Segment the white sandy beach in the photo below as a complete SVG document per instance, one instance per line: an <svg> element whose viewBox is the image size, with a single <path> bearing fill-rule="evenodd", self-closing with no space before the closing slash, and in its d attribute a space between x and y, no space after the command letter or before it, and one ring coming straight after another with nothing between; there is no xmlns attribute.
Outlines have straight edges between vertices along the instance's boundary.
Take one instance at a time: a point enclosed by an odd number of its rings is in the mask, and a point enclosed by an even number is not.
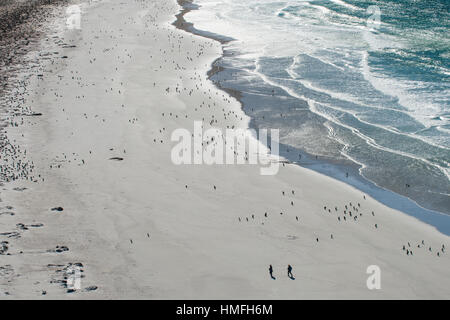
<svg viewBox="0 0 450 320"><path fill-rule="evenodd" d="M0 214L0 242L7 241L7 250L0 257L0 298L51 299L326 299L450 299L450 276L449 238L431 227L401 212L388 208L344 183L295 165L281 166L277 176L262 176L258 165L174 165L171 160L171 133L178 128L193 130L194 121L203 120L206 129L215 118L214 127L247 127L248 119L241 110L239 102L218 89L206 77L211 63L222 54L220 43L176 29L172 24L180 8L175 0L153 1L128 1L106 0L84 4L79 31L62 28L62 41L70 46L63 48L52 35L43 44L44 51L57 52L39 68L32 69L26 88L15 94L25 99L22 105L43 116L14 117L19 126L6 128L9 140L27 154L23 158L34 164L33 181L20 179L3 184L0 195L2 211L15 214ZM71 263L82 263L81 289L68 293L64 285L64 269ZM381 290L369 290L366 284L370 264L381 268ZM294 281L286 276L287 264L293 265ZM274 269L275 281L267 274L270 263ZM346 204L353 215L343 214ZM65 245L69 250L52 250ZM62 207L64 211L51 211L55 207ZM407 255L403 245L414 254ZM119 156L123 161L109 160ZM358 207L357 220L353 206Z"/></svg>

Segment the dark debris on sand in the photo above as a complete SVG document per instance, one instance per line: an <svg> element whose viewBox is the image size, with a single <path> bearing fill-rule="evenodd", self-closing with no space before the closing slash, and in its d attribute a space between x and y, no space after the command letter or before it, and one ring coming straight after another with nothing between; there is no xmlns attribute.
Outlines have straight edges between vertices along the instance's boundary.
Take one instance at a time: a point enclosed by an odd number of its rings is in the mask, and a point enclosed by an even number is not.
<svg viewBox="0 0 450 320"><path fill-rule="evenodd" d="M29 51L36 42L40 35L39 27L45 19L49 17L51 13L50 9L52 5L65 4L69 0L4 0L0 2L0 70L3 70L5 66L20 62L21 56ZM4 81L7 76L3 72L0 81Z"/></svg>

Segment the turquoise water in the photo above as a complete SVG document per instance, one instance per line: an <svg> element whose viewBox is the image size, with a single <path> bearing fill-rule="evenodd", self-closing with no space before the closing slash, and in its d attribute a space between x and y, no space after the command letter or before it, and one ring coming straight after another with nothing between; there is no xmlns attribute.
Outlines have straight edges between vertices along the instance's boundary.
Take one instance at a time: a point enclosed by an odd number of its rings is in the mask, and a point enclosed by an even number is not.
<svg viewBox="0 0 450 320"><path fill-rule="evenodd" d="M405 196L428 208L450 214L450 183L449 179L450 141L450 1L439 0L365 1L350 0L286 1L250 0L246 1L228 0L220 1L198 0L199 10L189 13L186 18L199 28L237 39L224 46L227 54L221 63L231 71L217 75L215 80L220 81L223 86L241 90L243 94L244 111L252 117L252 125L257 127L280 128L281 142L285 145L321 158L359 166L359 174L379 186Z"/></svg>

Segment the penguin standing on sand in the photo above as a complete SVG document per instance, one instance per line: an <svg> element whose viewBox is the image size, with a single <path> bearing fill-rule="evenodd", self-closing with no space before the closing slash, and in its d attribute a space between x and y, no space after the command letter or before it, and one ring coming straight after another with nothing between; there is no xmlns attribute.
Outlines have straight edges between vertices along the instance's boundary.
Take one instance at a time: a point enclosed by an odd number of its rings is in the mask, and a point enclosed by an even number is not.
<svg viewBox="0 0 450 320"><path fill-rule="evenodd" d="M292 270L292 266L290 265L288 265L287 271L289 272L287 273L288 277L292 279L293 277Z"/></svg>
<svg viewBox="0 0 450 320"><path fill-rule="evenodd" d="M272 279L276 279L275 278L273 275L273 268L271 264L269 267L269 273Z"/></svg>

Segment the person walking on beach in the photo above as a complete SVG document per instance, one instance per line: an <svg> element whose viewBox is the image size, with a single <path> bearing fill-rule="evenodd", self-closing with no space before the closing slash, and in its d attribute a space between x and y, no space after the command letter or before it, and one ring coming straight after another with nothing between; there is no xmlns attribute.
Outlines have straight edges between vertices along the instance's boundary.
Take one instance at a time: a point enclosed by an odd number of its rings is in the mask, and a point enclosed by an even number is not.
<svg viewBox="0 0 450 320"><path fill-rule="evenodd" d="M292 266L290 265L288 265L287 271L289 272L287 273L289 278L293 279L294 278L292 272Z"/></svg>
<svg viewBox="0 0 450 320"><path fill-rule="evenodd" d="M276 279L275 278L273 275L273 268L271 264L269 267L269 273L272 279Z"/></svg>

